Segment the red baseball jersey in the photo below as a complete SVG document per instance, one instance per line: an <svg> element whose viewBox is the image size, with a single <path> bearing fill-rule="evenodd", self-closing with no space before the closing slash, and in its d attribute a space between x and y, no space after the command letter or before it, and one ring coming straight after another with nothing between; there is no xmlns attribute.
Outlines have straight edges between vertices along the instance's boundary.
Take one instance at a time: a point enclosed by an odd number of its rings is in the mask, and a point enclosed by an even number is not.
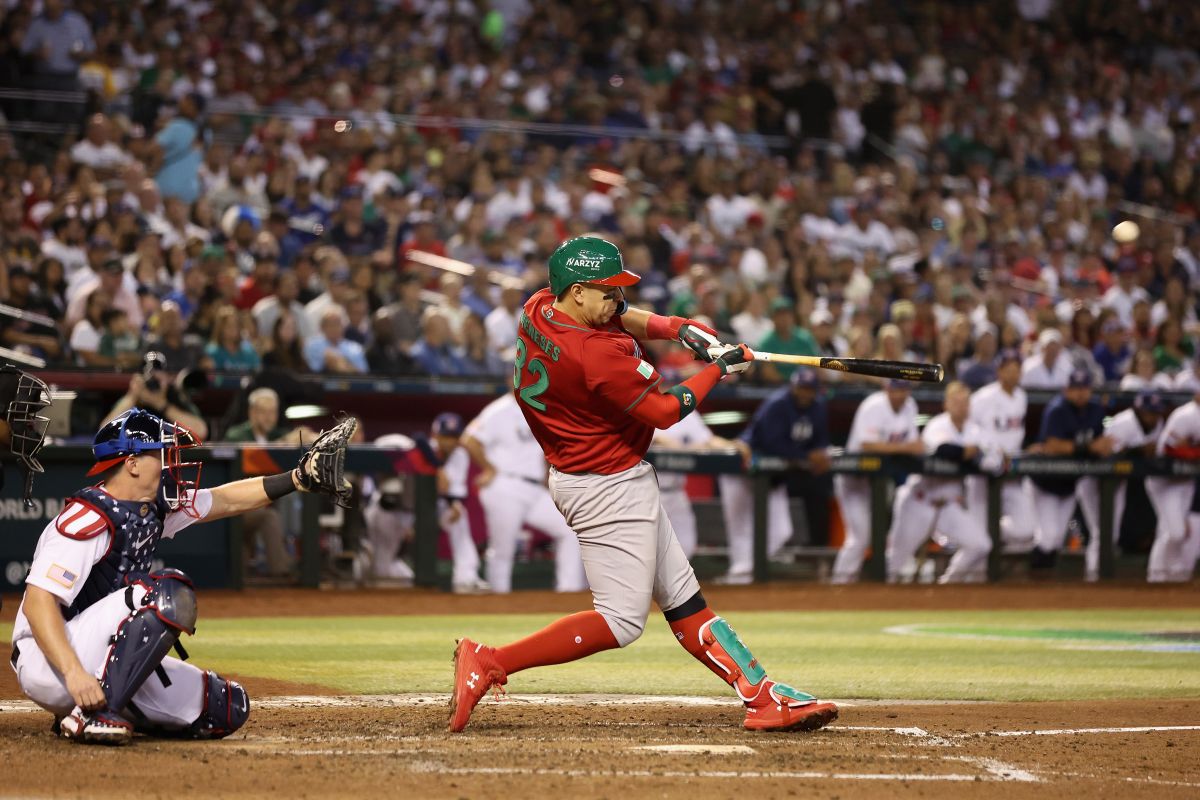
<svg viewBox="0 0 1200 800"><path fill-rule="evenodd" d="M628 413L651 392L658 391L663 377L646 361L636 340L621 327L618 316L601 329L589 328L552 306L556 297L545 288L528 299L519 322L513 385L519 406L550 464L562 472L614 474L638 465L649 447L654 429Z"/></svg>

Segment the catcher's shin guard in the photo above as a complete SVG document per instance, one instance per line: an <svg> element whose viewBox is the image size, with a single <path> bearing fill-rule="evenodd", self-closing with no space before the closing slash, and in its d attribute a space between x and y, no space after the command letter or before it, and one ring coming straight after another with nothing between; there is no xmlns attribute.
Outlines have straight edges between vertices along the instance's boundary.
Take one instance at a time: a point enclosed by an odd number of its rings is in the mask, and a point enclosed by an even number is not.
<svg viewBox="0 0 1200 800"><path fill-rule="evenodd" d="M219 739L229 735L237 730L247 721L250 711L250 705L248 695L239 683L222 678L211 670L204 673L204 705L200 715L187 731L187 735L197 739Z"/></svg>
<svg viewBox="0 0 1200 800"><path fill-rule="evenodd" d="M139 606L135 607L133 584L126 589L126 601L132 612L120 624L110 646L100 681L109 713L125 715L131 699L179 640L181 632L194 633L197 614L195 595L189 577L177 570L165 570L134 582L149 588Z"/></svg>

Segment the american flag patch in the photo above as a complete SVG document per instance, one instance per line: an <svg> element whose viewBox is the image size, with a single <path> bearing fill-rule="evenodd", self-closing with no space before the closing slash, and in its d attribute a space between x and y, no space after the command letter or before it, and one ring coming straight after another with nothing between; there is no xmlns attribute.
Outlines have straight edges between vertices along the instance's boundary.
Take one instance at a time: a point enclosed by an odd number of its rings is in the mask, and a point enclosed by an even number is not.
<svg viewBox="0 0 1200 800"><path fill-rule="evenodd" d="M76 574L57 564L53 564L47 572L46 577L58 583L68 589L72 588L77 579Z"/></svg>

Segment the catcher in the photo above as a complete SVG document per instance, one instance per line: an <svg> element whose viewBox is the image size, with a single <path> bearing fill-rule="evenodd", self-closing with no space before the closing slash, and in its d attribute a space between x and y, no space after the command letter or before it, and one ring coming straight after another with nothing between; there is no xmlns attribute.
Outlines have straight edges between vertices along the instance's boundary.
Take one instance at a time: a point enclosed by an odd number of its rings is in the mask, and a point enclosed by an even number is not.
<svg viewBox="0 0 1200 800"><path fill-rule="evenodd" d="M198 522L216 520L260 508L294 491L324 492L344 506L351 490L343 475L345 447L357 424L350 417L319 436L291 472L241 480L210 489L199 489L200 462L186 460L186 451L201 444L186 428L134 407L103 426L93 440L94 465L88 473L100 481L71 495L57 518L49 523L39 538L14 627L11 662L23 693L55 716L55 731L76 742L112 744L128 743L134 732L200 739L223 738L243 726L249 714L249 697L239 684L187 663L179 636L196 631L197 607L192 582L181 570L151 568L159 542ZM183 660L166 656L173 647Z"/></svg>

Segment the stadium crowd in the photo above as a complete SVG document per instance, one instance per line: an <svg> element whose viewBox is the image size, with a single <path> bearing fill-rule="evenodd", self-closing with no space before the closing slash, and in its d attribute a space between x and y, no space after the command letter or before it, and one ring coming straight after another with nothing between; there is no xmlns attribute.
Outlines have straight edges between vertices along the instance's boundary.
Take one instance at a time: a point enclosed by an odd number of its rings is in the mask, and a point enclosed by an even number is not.
<svg viewBox="0 0 1200 800"><path fill-rule="evenodd" d="M319 4L291 0L245 3L44 1L9 3L0 26L0 105L11 129L0 138L0 299L13 308L45 316L4 315L0 344L62 364L136 370L147 346L168 353L172 368L252 371L272 364L296 372L474 375L504 373L522 299L546 282L545 257L566 236L596 230L621 245L629 268L644 275L635 299L664 311L709 318L732 338L774 351L938 361L973 388L992 381L1001 349L1021 349L1024 386L1060 388L1076 366L1109 385L1187 387L1194 384L1200 259L1198 152L1200 148L1200 7L1166 0L926 4L859 2L732 4L679 1L535 4L524 0ZM1121 245L1110 236L1116 222L1138 221L1141 237ZM757 379L781 383L787 372L767 365ZM689 368L681 354L661 352L663 365Z"/></svg>

